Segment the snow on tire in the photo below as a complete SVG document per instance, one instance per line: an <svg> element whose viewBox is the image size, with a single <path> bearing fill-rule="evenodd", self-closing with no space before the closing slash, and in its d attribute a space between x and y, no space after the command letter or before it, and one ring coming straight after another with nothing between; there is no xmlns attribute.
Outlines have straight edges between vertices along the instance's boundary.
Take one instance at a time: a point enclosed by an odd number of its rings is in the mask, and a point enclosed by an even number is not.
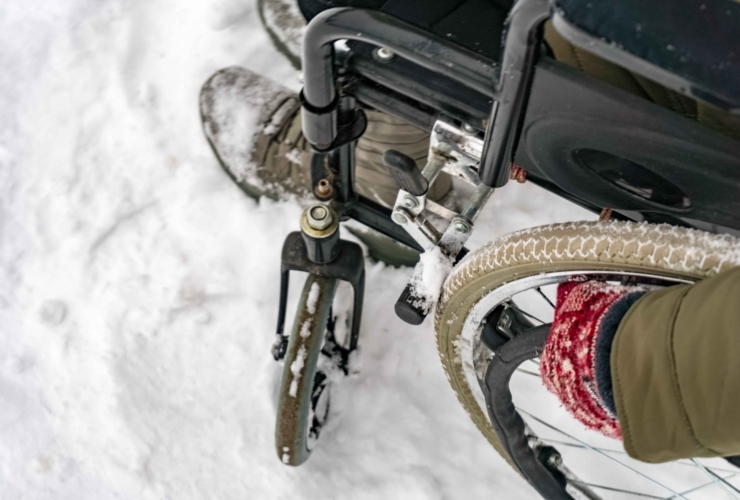
<svg viewBox="0 0 740 500"><path fill-rule="evenodd" d="M338 280L308 274L300 300L284 361L283 373L279 395L275 437L276 451L279 459L287 465L298 466L307 460L315 443L315 436L312 436L314 417L313 399L315 395L328 391L326 376L317 372L317 365Z"/></svg>

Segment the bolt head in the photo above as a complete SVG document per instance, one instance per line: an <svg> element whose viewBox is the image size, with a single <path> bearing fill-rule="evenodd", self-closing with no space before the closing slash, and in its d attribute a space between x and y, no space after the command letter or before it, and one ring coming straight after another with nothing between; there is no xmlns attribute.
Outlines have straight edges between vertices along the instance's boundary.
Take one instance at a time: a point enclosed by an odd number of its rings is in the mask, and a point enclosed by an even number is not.
<svg viewBox="0 0 740 500"><path fill-rule="evenodd" d="M405 196L403 200L403 205L408 208L412 209L417 208L419 204L416 198L409 196Z"/></svg>
<svg viewBox="0 0 740 500"><path fill-rule="evenodd" d="M455 231L461 233L468 233L470 229L467 224L466 224L462 222L456 222L454 226Z"/></svg>
<svg viewBox="0 0 740 500"><path fill-rule="evenodd" d="M310 207L307 214L308 225L313 229L318 230L323 230L330 226L333 221L333 217L329 209L325 205L317 204Z"/></svg>
<svg viewBox="0 0 740 500"><path fill-rule="evenodd" d="M400 225L405 225L408 221L407 217L402 213L397 211L392 214L392 220L396 223Z"/></svg>
<svg viewBox="0 0 740 500"><path fill-rule="evenodd" d="M467 123L463 123L462 126L462 130L466 133L472 135L477 135L478 131L476 128L471 125Z"/></svg>
<svg viewBox="0 0 740 500"><path fill-rule="evenodd" d="M392 60L395 56L393 52L388 49L384 47L379 47L381 48L377 48L374 52L377 58L384 61L388 61Z"/></svg>
<svg viewBox="0 0 740 500"><path fill-rule="evenodd" d="M559 454L553 453L555 454L550 455L547 460L548 464L549 465L554 468L557 468L561 466L563 462L562 458Z"/></svg>

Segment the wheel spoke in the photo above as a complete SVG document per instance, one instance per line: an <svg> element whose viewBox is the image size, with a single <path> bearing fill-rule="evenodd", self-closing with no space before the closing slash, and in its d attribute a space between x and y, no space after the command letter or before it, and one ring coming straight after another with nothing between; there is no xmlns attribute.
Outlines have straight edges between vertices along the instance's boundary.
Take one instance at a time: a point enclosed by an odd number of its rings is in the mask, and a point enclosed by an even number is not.
<svg viewBox="0 0 740 500"><path fill-rule="evenodd" d="M536 290L545 300L553 309L555 309L555 305L553 303L544 293L541 289L541 287L536 287Z"/></svg>
<svg viewBox="0 0 740 500"><path fill-rule="evenodd" d="M685 496L645 474L613 457L610 455L593 447L587 443L551 425L530 413L518 407L517 410L527 415L531 418L543 425L583 445L587 448L601 455L640 476L673 494L673 497L678 497L687 500Z"/></svg>
<svg viewBox="0 0 740 500"><path fill-rule="evenodd" d="M541 374L527 370L520 368L518 368L517 371L525 374L534 376L539 378Z"/></svg>
<svg viewBox="0 0 740 500"><path fill-rule="evenodd" d="M724 484L730 489L737 493L740 493L740 491L737 487L730 483L725 480L733 476L735 474L731 474L731 475L724 478L721 477L717 474L715 472L712 468L708 467L702 465L703 468L720 481Z"/></svg>
<svg viewBox="0 0 740 500"><path fill-rule="evenodd" d="M523 310L514 304L513 301L510 301L509 304L510 307L515 310L526 316L527 316L541 323L541 324L545 324L545 322L533 315Z"/></svg>
<svg viewBox="0 0 740 500"><path fill-rule="evenodd" d="M533 435L527 437L544 443L561 445L581 449L590 449L585 446L577 443L572 443L565 441L548 438L544 438ZM714 472L723 472L729 474L724 478L727 479L736 476L739 472L731 470L709 466L703 466ZM614 454L627 455L626 451L597 447L593 447L594 449ZM689 461L679 460L670 463L697 468L702 467Z"/></svg>
<svg viewBox="0 0 740 500"><path fill-rule="evenodd" d="M696 492L709 486L713 486L716 484L712 481L709 481L693 488L686 490L685 490L680 493L684 495ZM673 496L669 496L671 497L665 497L665 500L671 500L677 497ZM728 478L732 476L727 476Z"/></svg>
<svg viewBox="0 0 740 500"><path fill-rule="evenodd" d="M736 488L712 471L702 464L697 460L692 458L691 461L701 468L706 475L716 484L725 491L728 496L733 499L739 498L733 493L733 490L740 493Z"/></svg>
<svg viewBox="0 0 740 500"><path fill-rule="evenodd" d="M664 497L642 493L634 492L627 490L612 487L608 486L600 485L579 481L574 480L573 483L584 486L616 492L629 494L634 496L646 498L650 498L664 500Z"/></svg>
<svg viewBox="0 0 740 500"><path fill-rule="evenodd" d="M704 466L709 470L713 472L724 472L730 474L726 478L732 477L738 474L737 472L726 469ZM679 460L674 462L673 463L695 467L698 467L692 463Z"/></svg>
<svg viewBox="0 0 740 500"><path fill-rule="evenodd" d="M543 438L536 436L528 436L526 437L536 439L542 442L584 449L588 449L587 447L576 443L571 443L564 441ZM679 493L686 495L716 484L717 483L713 480ZM579 481L572 481L579 484L596 488L609 489L615 491L625 491L609 487L602 486ZM614 450L594 447L594 448L605 452L626 455L626 452L619 450ZM699 468L702 466L686 461L675 461L676 464ZM719 471L729 472L729 474L723 478L725 480L734 477L737 473L724 469L714 469ZM666 500L670 500L677 497L673 496L667 497L650 497L655 498L660 498Z"/></svg>
<svg viewBox="0 0 740 500"><path fill-rule="evenodd" d="M540 441L551 444L555 444L577 448L584 449L592 449L588 447L580 444L575 443L571 443L564 441L547 438L542 438L538 436L527 436ZM626 455L627 453L623 451L597 447L593 447L594 450L603 451L603 452L619 454Z"/></svg>

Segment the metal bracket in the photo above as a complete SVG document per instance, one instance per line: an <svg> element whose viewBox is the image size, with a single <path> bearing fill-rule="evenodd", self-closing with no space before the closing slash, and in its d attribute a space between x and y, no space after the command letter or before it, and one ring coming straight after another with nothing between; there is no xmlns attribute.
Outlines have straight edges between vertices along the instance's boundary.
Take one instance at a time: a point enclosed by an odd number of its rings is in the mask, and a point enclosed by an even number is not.
<svg viewBox="0 0 740 500"><path fill-rule="evenodd" d="M431 186L442 171L459 178L476 187L463 210L459 213L426 199L426 195L415 196L400 188L393 210L392 220L405 229L414 240L428 253L437 249L452 263L457 257L472 233L476 219L493 192L493 188L484 185L478 174L478 167L483 149L482 132L467 124L458 125L450 118L440 116L434 125L430 140L428 161L421 173ZM415 284L421 281L424 262L420 262L396 305L396 311L399 317L412 324L420 324L429 311L432 300L427 296L431 291L418 289ZM428 212L450 221L449 225L442 231L436 228L427 217Z"/></svg>
<svg viewBox="0 0 740 500"><path fill-rule="evenodd" d="M462 248L472 232L474 223L482 208L494 190L483 184L478 175L478 166L483 148L483 142L480 131L466 124L459 126L449 118L440 115L434 126L430 139L429 159L421 173L431 185L442 171L459 178L477 188L460 214L426 199L426 195L415 196L400 188L394 207L392 220L400 225L427 251L439 246L444 254L454 259ZM424 214L424 210L451 221L447 228L442 232L436 229Z"/></svg>
<svg viewBox="0 0 740 500"><path fill-rule="evenodd" d="M281 282L276 337L276 341L273 347L273 355L276 360L282 359L286 351L288 338L284 333L284 326L286 314L290 271L300 271L350 282L354 291L354 306L348 352L356 349L358 341L363 301L365 276L363 251L360 246L355 243L339 239L339 251L335 259L327 263L317 263L310 260L307 248L301 232L292 232L287 236L283 245L281 263Z"/></svg>

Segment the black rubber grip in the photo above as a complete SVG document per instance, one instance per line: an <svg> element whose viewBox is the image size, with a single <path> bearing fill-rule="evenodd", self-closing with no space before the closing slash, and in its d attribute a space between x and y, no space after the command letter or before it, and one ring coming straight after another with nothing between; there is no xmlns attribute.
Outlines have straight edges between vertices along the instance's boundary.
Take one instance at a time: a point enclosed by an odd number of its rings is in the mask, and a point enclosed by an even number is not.
<svg viewBox="0 0 740 500"><path fill-rule="evenodd" d="M415 196L420 196L426 194L428 187L428 182L417 167L415 161L407 155L391 149L386 151L383 156L383 163L388 169L400 188Z"/></svg>
<svg viewBox="0 0 740 500"><path fill-rule="evenodd" d="M395 311L397 316L405 322L412 325L419 325L423 322L427 315L427 311L413 305L422 301L412 293L410 285L407 285L398 299L395 305Z"/></svg>

